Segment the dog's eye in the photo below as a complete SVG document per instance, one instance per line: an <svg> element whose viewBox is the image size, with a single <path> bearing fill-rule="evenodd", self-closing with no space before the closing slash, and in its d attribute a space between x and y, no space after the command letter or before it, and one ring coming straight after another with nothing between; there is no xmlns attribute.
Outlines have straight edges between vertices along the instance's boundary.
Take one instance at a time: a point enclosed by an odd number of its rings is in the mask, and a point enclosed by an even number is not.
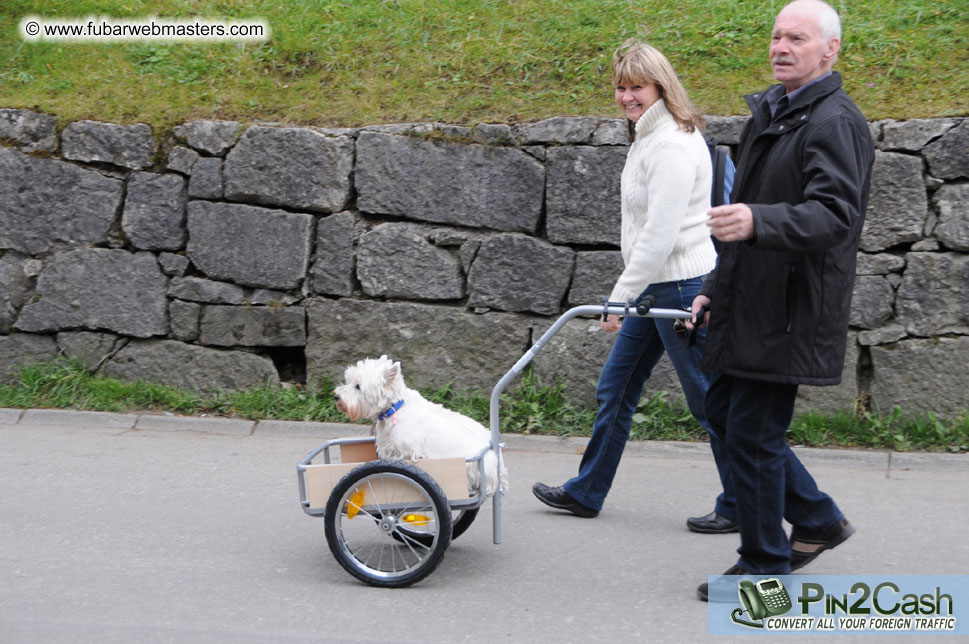
<svg viewBox="0 0 969 644"><path fill-rule="evenodd" d="M361 388L359 384L358 384L354 387L358 390L362 389Z"/></svg>

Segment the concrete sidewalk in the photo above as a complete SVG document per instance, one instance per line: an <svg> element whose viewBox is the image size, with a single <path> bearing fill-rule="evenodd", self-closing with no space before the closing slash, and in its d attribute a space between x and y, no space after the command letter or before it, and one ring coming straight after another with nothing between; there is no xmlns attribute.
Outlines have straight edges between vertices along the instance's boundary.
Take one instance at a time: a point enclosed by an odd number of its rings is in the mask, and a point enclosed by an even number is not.
<svg viewBox="0 0 969 644"><path fill-rule="evenodd" d="M491 543L491 503L486 504L470 531L452 544L438 570L410 589L381 591L358 583L335 562L322 535L322 521L305 515L298 504L295 464L325 438L367 433L364 425L276 422L0 408L0 642L73 642L526 642L670 642L731 641L731 637L707 635L707 605L695 600L695 586L736 561L737 535L695 535L684 529L685 516L709 512L717 489L716 473L707 445L658 442L630 443L603 514L588 521L545 508L532 497L529 487L537 480L557 485L575 473L584 440L505 435L511 487L503 506L503 544ZM859 532L847 543L817 559L804 573L969 574L969 542L964 538L969 506L969 455L797 449L823 489L832 494ZM848 641L849 635L782 636L784 642ZM877 641L913 641L910 635L878 635Z"/></svg>

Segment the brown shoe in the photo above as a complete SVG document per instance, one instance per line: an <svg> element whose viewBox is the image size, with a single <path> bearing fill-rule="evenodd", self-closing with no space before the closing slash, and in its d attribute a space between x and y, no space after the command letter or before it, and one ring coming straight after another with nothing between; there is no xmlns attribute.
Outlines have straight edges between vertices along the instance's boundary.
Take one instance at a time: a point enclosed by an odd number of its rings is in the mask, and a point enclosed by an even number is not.
<svg viewBox="0 0 969 644"><path fill-rule="evenodd" d="M855 529L845 518L816 533L809 533L793 528L790 541L792 549L792 553L790 562L792 571L802 568L818 557L823 551L834 548L844 542L854 533Z"/></svg>

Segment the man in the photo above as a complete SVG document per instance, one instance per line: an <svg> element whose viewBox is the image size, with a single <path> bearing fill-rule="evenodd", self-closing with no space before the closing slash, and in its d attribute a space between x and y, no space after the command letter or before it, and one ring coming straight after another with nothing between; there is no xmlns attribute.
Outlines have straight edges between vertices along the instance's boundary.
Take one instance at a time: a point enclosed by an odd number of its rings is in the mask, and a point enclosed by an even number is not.
<svg viewBox="0 0 969 644"><path fill-rule="evenodd" d="M840 46L840 23L836 12L821 0L798 0L785 6L775 19L769 58L778 85L745 98L753 114L741 135L732 204L711 209L708 224L714 237L722 242L717 270L707 279L693 303L694 321L703 305L711 312L697 323L709 325L703 367L716 375L706 398L707 418L725 445L736 495L741 541L739 560L725 574L784 574L805 566L823 551L841 544L854 531L832 499L818 489L814 480L788 446L784 437L792 418L798 384L831 385L841 382L857 249L867 206L874 150L866 120L841 87L841 75L832 71ZM794 526L789 541L781 523L785 518ZM707 600L707 583L698 588L700 599Z"/></svg>

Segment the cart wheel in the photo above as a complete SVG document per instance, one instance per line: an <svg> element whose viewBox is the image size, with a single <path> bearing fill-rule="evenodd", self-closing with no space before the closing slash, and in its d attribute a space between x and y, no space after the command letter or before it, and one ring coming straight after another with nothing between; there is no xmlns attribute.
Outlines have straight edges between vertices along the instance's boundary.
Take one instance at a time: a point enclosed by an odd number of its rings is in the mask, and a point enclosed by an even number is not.
<svg viewBox="0 0 969 644"><path fill-rule="evenodd" d="M452 541L460 536L468 529L475 519L478 513L479 508L472 508L474 509L463 510L459 511L456 515L452 517L452 524L453 524L451 537Z"/></svg>
<svg viewBox="0 0 969 644"><path fill-rule="evenodd" d="M339 563L353 576L371 585L385 587L402 587L415 583L430 574L440 562L451 540L452 519L445 495L433 479L417 467L398 461L379 460L365 463L349 472L334 488L328 500L324 519L325 535L331 551Z"/></svg>
<svg viewBox="0 0 969 644"><path fill-rule="evenodd" d="M478 508L459 510L452 511L452 526L451 540L452 542L465 532L473 522L478 512ZM395 539L400 540L406 536L417 540L425 545L430 545L431 540L427 535L412 531L408 528L401 528L400 535L396 533L392 535Z"/></svg>

